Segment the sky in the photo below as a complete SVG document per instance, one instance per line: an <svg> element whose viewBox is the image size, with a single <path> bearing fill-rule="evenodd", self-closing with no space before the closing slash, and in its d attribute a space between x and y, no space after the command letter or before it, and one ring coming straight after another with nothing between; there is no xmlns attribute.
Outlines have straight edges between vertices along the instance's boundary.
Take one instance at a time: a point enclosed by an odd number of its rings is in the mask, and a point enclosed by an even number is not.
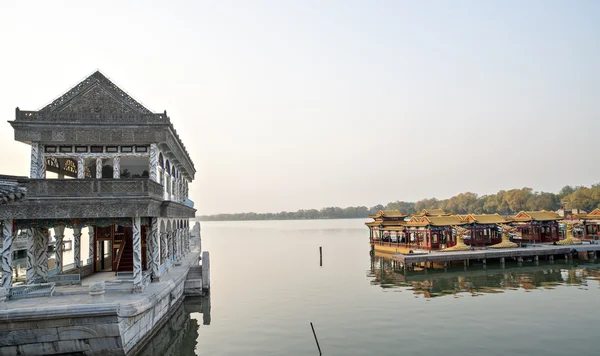
<svg viewBox="0 0 600 356"><path fill-rule="evenodd" d="M530 187L537 191L557 191L565 185L589 185L600 182L600 165L596 159L600 134L600 1L211 1L95 1L0 1L0 169L0 174L29 175L29 146L15 141L9 120L14 120L14 109L38 110L98 69L153 112L167 111L198 171L189 191L199 214L290 211L331 206L371 206L397 200L412 201L433 197L443 199L465 191L488 195L502 189Z"/></svg>

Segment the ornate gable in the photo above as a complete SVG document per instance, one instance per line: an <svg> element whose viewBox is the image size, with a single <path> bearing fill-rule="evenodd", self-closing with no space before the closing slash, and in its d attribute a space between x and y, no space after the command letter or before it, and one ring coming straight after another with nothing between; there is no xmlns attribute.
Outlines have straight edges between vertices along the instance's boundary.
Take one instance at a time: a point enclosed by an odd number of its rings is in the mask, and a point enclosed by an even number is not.
<svg viewBox="0 0 600 356"><path fill-rule="evenodd" d="M592 212L587 215L589 216L600 216L600 209L598 208L597 208L592 211Z"/></svg>
<svg viewBox="0 0 600 356"><path fill-rule="evenodd" d="M48 105L36 112L22 112L17 108L17 120L29 121L64 122L101 122L124 123L169 123L170 121L166 115L153 113L119 88L101 73L97 71Z"/></svg>
<svg viewBox="0 0 600 356"><path fill-rule="evenodd" d="M39 110L39 114L56 113L99 113L104 110L110 113L133 114L151 114L153 113L135 100L109 80L108 78L98 71L97 71L78 84L66 93L45 107Z"/></svg>
<svg viewBox="0 0 600 356"><path fill-rule="evenodd" d="M516 218L524 219L527 218L531 219L531 216L530 215L523 211L519 212L515 217Z"/></svg>

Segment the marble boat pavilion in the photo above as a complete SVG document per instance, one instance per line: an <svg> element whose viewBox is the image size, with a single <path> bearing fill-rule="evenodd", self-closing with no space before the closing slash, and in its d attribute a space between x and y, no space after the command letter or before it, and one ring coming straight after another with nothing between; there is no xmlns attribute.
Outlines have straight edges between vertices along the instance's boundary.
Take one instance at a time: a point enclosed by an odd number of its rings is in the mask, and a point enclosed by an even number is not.
<svg viewBox="0 0 600 356"><path fill-rule="evenodd" d="M0 216L3 243L1 291L9 295L13 284L13 243L17 235L25 236L27 249L26 284L42 283L62 273L77 274L82 278L99 271L132 272L133 291L141 291L152 281L158 281L165 272L184 258L190 250L190 232L189 219L195 216L193 202L188 198L189 186L196 173L192 160L166 112L156 113L149 110L118 87L100 72L95 72L63 95L38 111L23 111L17 107L12 125L16 140L31 146L30 177L0 176ZM62 253L65 228L73 229L74 264L69 272L63 268ZM55 268L49 270L47 249L51 229L56 240ZM88 260L81 260L82 229L88 229L89 245Z"/></svg>

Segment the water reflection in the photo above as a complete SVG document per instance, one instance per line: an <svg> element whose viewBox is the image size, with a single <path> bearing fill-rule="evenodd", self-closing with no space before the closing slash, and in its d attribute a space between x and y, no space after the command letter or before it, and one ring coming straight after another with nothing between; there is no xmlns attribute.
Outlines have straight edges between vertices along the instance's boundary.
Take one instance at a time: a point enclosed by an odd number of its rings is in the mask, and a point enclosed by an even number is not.
<svg viewBox="0 0 600 356"><path fill-rule="evenodd" d="M371 284L380 286L385 289L392 288L402 288L410 290L416 295L421 295L427 298L446 296L456 296L465 295L479 296L489 293L501 293L506 290L521 290L528 291L538 289L552 289L559 285L587 287L587 280L600 280L600 265L593 263L576 263L579 261L564 263L533 262L520 265L511 265L507 263L504 268L499 264L489 264L485 267L481 266L442 268L435 268L426 270L404 271L397 262L386 255L376 255L371 258L371 267L367 274L371 278Z"/></svg>
<svg viewBox="0 0 600 356"><path fill-rule="evenodd" d="M211 318L210 313L210 295L203 297L186 297L173 314L140 351L135 356L163 356L196 355L196 348L199 335L199 320L194 317L198 313L202 313L202 325L210 325Z"/></svg>

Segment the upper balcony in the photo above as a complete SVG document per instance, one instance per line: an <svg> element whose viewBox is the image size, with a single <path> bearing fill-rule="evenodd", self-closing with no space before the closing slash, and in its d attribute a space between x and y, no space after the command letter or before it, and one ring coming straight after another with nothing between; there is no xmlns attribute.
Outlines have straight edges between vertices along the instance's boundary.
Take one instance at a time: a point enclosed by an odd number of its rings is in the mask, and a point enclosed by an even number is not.
<svg viewBox="0 0 600 356"><path fill-rule="evenodd" d="M189 218L195 216L195 209L181 202L165 197L164 188L161 184L149 179L141 178L115 179L36 179L20 178L16 182L24 194L22 198L9 204L3 204L0 213L0 219L22 219L27 220L60 219L139 217L172 217Z"/></svg>
<svg viewBox="0 0 600 356"><path fill-rule="evenodd" d="M68 198L72 197L85 198L113 197L119 198L148 197L163 200L163 188L160 184L149 179L141 179L138 178L134 179L28 179L22 183L26 189L28 199L50 198L63 197Z"/></svg>

